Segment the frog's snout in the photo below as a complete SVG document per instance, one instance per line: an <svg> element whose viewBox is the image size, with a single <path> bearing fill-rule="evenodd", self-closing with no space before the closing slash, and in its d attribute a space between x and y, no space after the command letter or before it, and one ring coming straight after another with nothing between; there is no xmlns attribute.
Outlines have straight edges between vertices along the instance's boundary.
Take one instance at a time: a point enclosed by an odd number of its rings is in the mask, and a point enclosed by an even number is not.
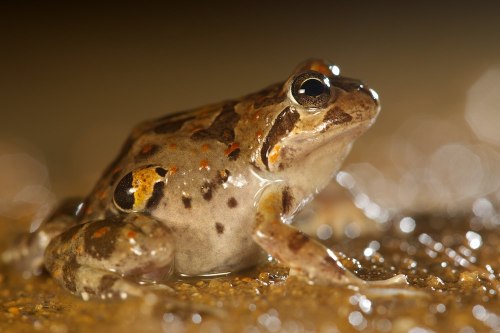
<svg viewBox="0 0 500 333"><path fill-rule="evenodd" d="M367 95L374 101L378 107L380 103L379 101L379 97L375 90L368 87L365 83L360 80L352 78L346 77L336 76L330 79L333 85L344 90L344 91L349 92L358 91Z"/></svg>
<svg viewBox="0 0 500 333"><path fill-rule="evenodd" d="M371 98L376 104L378 106L380 105L379 96L377 92L373 89L368 87L369 86L364 85L360 90L370 96Z"/></svg>

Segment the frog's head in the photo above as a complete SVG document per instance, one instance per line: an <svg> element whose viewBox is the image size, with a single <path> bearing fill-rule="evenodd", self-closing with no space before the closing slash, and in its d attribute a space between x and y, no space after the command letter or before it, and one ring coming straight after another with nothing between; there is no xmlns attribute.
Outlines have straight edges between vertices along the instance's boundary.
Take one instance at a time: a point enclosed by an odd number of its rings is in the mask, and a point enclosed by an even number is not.
<svg viewBox="0 0 500 333"><path fill-rule="evenodd" d="M315 183L317 188L337 171L355 139L367 130L374 122L380 110L377 94L358 80L340 76L338 67L321 60L309 60L299 65L286 82L277 89L279 94L286 96L283 102L273 105L274 110L268 108L265 112L270 120L262 139L260 149L255 159L256 164L267 171L286 178L295 177L308 178L309 183Z"/></svg>

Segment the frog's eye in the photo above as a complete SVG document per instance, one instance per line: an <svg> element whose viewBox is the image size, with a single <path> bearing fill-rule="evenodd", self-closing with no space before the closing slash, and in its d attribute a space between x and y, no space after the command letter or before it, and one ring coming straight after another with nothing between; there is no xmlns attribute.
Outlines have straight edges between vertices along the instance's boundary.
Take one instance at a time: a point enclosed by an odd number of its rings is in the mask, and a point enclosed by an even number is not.
<svg viewBox="0 0 500 333"><path fill-rule="evenodd" d="M326 105L331 98L330 82L326 76L318 72L312 71L308 71L301 74L294 79L291 86L291 92L296 101L301 105L308 108L320 108Z"/></svg>
<svg viewBox="0 0 500 333"><path fill-rule="evenodd" d="M120 210L126 212L137 212L148 211L155 208L163 197L166 180L167 171L161 167L157 166L147 166L135 170L127 174L120 180L116 186L113 197L115 206Z"/></svg>

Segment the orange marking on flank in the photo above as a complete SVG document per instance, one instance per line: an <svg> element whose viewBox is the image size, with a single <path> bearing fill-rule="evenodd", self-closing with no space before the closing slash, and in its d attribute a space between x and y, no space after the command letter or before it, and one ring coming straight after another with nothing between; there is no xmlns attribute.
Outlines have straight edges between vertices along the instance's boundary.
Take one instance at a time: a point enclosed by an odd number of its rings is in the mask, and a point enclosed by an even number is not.
<svg viewBox="0 0 500 333"><path fill-rule="evenodd" d="M263 135L263 131L262 130L258 130L256 133L256 137L260 139Z"/></svg>
<svg viewBox="0 0 500 333"><path fill-rule="evenodd" d="M210 168L209 163L207 159L203 159L200 161L199 170L205 169L206 170L210 170Z"/></svg>
<svg viewBox="0 0 500 333"><path fill-rule="evenodd" d="M203 144L201 147L201 151L204 152L206 152L210 150L210 145L208 144Z"/></svg>
<svg viewBox="0 0 500 333"><path fill-rule="evenodd" d="M240 143L235 142L231 144L224 152L225 155L227 156L240 147L239 144Z"/></svg>
<svg viewBox="0 0 500 333"><path fill-rule="evenodd" d="M92 236L92 238L99 238L103 236L110 231L110 227L103 227L97 230L96 230Z"/></svg>
<svg viewBox="0 0 500 333"><path fill-rule="evenodd" d="M176 174L178 171L178 167L174 165L170 167L169 170L169 174L172 175Z"/></svg>
<svg viewBox="0 0 500 333"><path fill-rule="evenodd" d="M168 146L168 148L173 150L177 149L177 144L173 143L170 143Z"/></svg>
<svg viewBox="0 0 500 333"><path fill-rule="evenodd" d="M138 233L132 230L131 230L127 233L127 237L130 238L135 238L135 237L137 234Z"/></svg>

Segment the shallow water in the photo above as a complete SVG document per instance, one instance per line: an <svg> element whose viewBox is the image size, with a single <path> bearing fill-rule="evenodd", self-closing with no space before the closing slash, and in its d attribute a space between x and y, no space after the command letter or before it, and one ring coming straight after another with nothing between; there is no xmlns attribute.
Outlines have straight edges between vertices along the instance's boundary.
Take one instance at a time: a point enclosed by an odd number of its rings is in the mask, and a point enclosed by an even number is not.
<svg viewBox="0 0 500 333"><path fill-rule="evenodd" d="M345 254L344 264L359 276L369 280L384 279L400 273L408 275L409 287L398 288L358 290L346 287L313 285L296 277L288 277L288 269L273 260L251 270L221 278L176 280L168 283L172 290L151 293L142 299L130 298L125 300L85 301L64 291L48 276L22 278L21 274L4 265L0 267L0 332L13 332L36 330L46 332L107 332L111 331L133 332L139 330L146 332L352 332L360 331L379 332L498 332L500 328L500 303L498 297L500 279L499 230L482 228L476 217L443 217L426 215L414 218L414 228L410 233L397 217L385 224L382 231L379 226L371 227L369 221L362 222L361 233L354 238L333 234L325 242ZM0 226L2 248L23 223L3 220ZM352 205L344 204L344 211L357 210ZM316 221L309 221L310 230L314 230ZM321 208L316 205L316 216L321 216Z"/></svg>

